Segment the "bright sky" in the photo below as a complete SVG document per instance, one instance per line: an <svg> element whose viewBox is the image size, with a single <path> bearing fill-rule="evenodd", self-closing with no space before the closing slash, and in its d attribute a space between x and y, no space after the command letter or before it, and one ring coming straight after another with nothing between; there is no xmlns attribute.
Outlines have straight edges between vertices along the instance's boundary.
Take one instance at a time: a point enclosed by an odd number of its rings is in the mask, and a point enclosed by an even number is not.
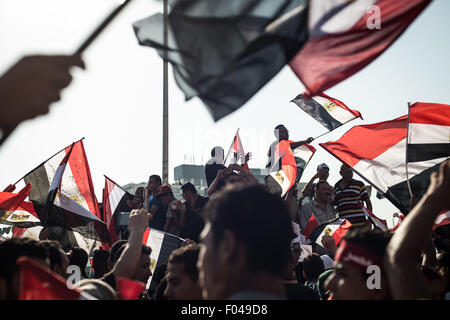
<svg viewBox="0 0 450 320"><path fill-rule="evenodd" d="M162 61L152 48L138 46L131 23L162 10L162 2L151 0L134 0L84 54L87 71L73 70L74 81L63 93L61 101L52 105L49 114L21 124L0 149L0 189L17 180L57 151L83 137L97 197L101 202L104 174L121 184L146 181L150 174L162 174ZM393 46L367 68L328 91L329 95L345 102L350 108L360 110L365 120L356 120L313 142L318 149L300 181L307 181L314 175L318 163L326 162L331 168L329 181L333 184L338 180L340 163L320 147L318 143L337 140L354 125L366 124L389 120L407 113L407 102L430 102L450 104L449 78L450 20L446 17L450 9L450 0L435 0L418 18ZM301 140L321 134L327 130L289 101L303 91L303 86L287 66L240 110L215 123L199 99L186 102L170 73L169 84L169 181L173 181L173 168L183 163L205 164L213 146L220 145L227 151L238 127L245 151L254 153L249 165L257 169L265 166L267 149L274 139L273 128L282 123L289 129L291 140ZM1 74L23 55L35 53L72 53L97 25L120 2L111 0L0 0L0 70ZM386 200L378 200L372 193L374 212L392 224L391 214L397 210Z"/></svg>

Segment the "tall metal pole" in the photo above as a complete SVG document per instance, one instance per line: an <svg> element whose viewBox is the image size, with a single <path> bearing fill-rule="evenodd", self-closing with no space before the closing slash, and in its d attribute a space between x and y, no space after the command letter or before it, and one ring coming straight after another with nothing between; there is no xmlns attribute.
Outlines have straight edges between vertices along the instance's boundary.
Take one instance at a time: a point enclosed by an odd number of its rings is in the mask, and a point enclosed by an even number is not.
<svg viewBox="0 0 450 320"><path fill-rule="evenodd" d="M168 131L168 73L167 50L164 54L163 67L163 152L162 175L162 179L164 184L168 184L168 144L169 142ZM164 0L163 18L164 20L164 47L167 48L168 44L168 0Z"/></svg>

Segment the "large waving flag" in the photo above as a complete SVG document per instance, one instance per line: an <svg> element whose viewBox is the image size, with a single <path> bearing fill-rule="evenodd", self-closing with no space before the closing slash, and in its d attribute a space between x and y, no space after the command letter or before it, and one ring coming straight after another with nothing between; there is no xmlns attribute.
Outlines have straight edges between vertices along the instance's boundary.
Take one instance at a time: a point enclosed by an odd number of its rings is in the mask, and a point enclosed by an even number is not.
<svg viewBox="0 0 450 320"><path fill-rule="evenodd" d="M168 15L168 45L164 46L163 25L163 14L157 14L133 24L139 44L155 48L161 57L171 63L177 85L184 93L187 101L196 95L203 101L216 121L233 112L243 105L270 80L293 58L307 40L307 0L193 0L189 1L179 0L171 0L171 9Z"/></svg>
<svg viewBox="0 0 450 320"><path fill-rule="evenodd" d="M431 103L415 103L409 107L408 135L407 148L407 162L415 162L424 161L441 158L450 157L450 105Z"/></svg>
<svg viewBox="0 0 450 320"><path fill-rule="evenodd" d="M301 109L308 114L326 128L331 131L354 119L362 117L359 111L349 109L344 103L334 98L328 96L321 92L320 94L309 99L304 99L302 93L290 101L295 103Z"/></svg>
<svg viewBox="0 0 450 320"><path fill-rule="evenodd" d="M349 130L337 141L319 144L326 150L341 161L349 166L389 200L406 215L409 210L410 194L408 188L406 170L406 148L407 126L407 116L403 116L396 119L373 124L356 126ZM441 158L427 161L409 163L408 168L409 180L413 194L419 200L428 189L430 173L438 171L440 163L445 159Z"/></svg>
<svg viewBox="0 0 450 320"><path fill-rule="evenodd" d="M143 243L150 247L152 250L150 256L152 276L149 279L146 285L146 288L154 289L156 285L155 281L153 281L153 274L156 268L162 264L167 263L170 255L174 250L182 246L184 240L177 236L154 229L148 228L144 233L143 239Z"/></svg>
<svg viewBox="0 0 450 320"><path fill-rule="evenodd" d="M64 171L60 185L60 194L65 197L74 201L84 209L100 219L101 217L97 199L94 192L94 189L86 154L82 140L80 140L66 147L52 156L15 183L15 185L26 183L32 183L33 186L28 199L33 203L34 210L40 218L45 217L47 204L47 199L52 182L55 176L56 171L64 157L72 150ZM88 238L78 233L74 230L66 229L65 235L56 227L55 234L60 234L61 238L59 239L63 246L69 247L77 245L90 252L99 245L96 240Z"/></svg>
<svg viewBox="0 0 450 320"><path fill-rule="evenodd" d="M275 159L277 159L269 172L269 174L278 184L281 188L281 196L283 197L295 183L299 181L306 166L314 154L316 149L310 145L306 144L298 147L293 150L291 148L290 143L295 142L290 140L281 140L275 148ZM281 159L281 168L275 168L279 163Z"/></svg>
<svg viewBox="0 0 450 320"><path fill-rule="evenodd" d="M124 207L129 208L126 201L133 198L133 195L132 195L112 180L105 176L105 183L103 204L104 208L104 214L103 221L107 226L109 234L111 239L111 243L118 241L118 236L115 227L115 223L116 219Z"/></svg>
<svg viewBox="0 0 450 320"><path fill-rule="evenodd" d="M313 96L320 92L324 91L349 77L365 67L386 50L401 35L420 13L424 10L431 0L358 0L354 1L344 0L312 0L309 7L308 26L310 37L306 44L290 63L292 69L304 84L309 95Z"/></svg>

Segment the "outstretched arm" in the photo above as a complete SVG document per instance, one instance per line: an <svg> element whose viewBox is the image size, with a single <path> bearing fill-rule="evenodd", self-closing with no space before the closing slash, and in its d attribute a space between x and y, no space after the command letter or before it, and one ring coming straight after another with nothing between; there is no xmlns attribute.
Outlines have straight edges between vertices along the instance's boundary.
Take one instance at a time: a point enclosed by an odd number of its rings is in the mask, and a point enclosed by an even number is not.
<svg viewBox="0 0 450 320"><path fill-rule="evenodd" d="M310 137L306 140L290 143L290 146L292 150L302 145L311 143L314 139L315 138Z"/></svg>
<svg viewBox="0 0 450 320"><path fill-rule="evenodd" d="M421 273L419 272L417 260L431 231L433 224L440 212L450 209L450 164L449 159L440 166L439 174L433 173L430 180L430 185L426 193L404 220L393 236L387 248L384 263L392 294L394 299L409 299L432 298L427 289Z"/></svg>

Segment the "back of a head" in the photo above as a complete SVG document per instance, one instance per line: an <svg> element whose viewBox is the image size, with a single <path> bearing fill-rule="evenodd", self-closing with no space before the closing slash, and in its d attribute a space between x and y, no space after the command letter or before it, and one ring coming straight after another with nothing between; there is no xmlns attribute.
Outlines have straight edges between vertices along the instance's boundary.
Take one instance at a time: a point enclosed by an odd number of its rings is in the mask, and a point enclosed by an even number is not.
<svg viewBox="0 0 450 320"><path fill-rule="evenodd" d="M172 252L167 263L171 264L175 264L180 263L184 264L184 273L188 275L193 281L197 281L198 277L197 261L198 259L200 249L199 245L195 244L190 244L183 247L177 249Z"/></svg>
<svg viewBox="0 0 450 320"><path fill-rule="evenodd" d="M215 157L217 156L218 158L222 158L223 160L224 154L224 150L223 148L219 146L214 146L216 147L212 148L211 153L211 157Z"/></svg>
<svg viewBox="0 0 450 320"><path fill-rule="evenodd" d="M23 256L36 259L42 261L46 261L49 257L48 250L43 246L38 243L38 241L28 238L13 238L2 242L0 242L0 277L7 280L11 278L15 272L19 269L16 262L19 257Z"/></svg>
<svg viewBox="0 0 450 320"><path fill-rule="evenodd" d="M79 266L82 272L84 271L87 265L88 261L88 253L83 249L78 247L74 247L71 249L72 253L69 258L70 262L71 265L75 265Z"/></svg>
<svg viewBox="0 0 450 320"><path fill-rule="evenodd" d="M308 281L317 281L319 276L323 273L325 269L323 261L318 254L314 253L310 255L303 260L303 269L305 276Z"/></svg>
<svg viewBox="0 0 450 320"><path fill-rule="evenodd" d="M349 231L344 237L343 240L350 242L362 247L378 256L378 257L383 258L385 254L387 246L392 236L392 233L385 232L378 230L374 230L366 231L359 229Z"/></svg>
<svg viewBox="0 0 450 320"><path fill-rule="evenodd" d="M192 183L188 182L186 183L181 186L181 189L184 193L184 191L188 191L194 194L197 194L197 191L195 187Z"/></svg>
<svg viewBox="0 0 450 320"><path fill-rule="evenodd" d="M270 193L264 186L257 184L247 184L228 187L214 195L208 203L205 210L213 235L213 240L216 246L220 241L226 229L231 231L245 247L247 256L247 266L250 271L262 271L282 277L290 256L290 246L292 227L289 214L285 205L281 198Z"/></svg>
<svg viewBox="0 0 450 320"><path fill-rule="evenodd" d="M110 253L108 251L100 249L98 249L94 251L94 252L92 260L94 270L99 268L102 269L107 267L108 259L110 257Z"/></svg>
<svg viewBox="0 0 450 320"><path fill-rule="evenodd" d="M109 260L112 268L112 265L113 267L119 257L117 254L118 250L123 246L127 244L127 240L117 240L112 246L110 251L110 255Z"/></svg>
<svg viewBox="0 0 450 320"><path fill-rule="evenodd" d="M100 300L117 300L117 295L113 288L105 282L97 279L84 279L76 283L75 287L82 291L87 293L93 297Z"/></svg>
<svg viewBox="0 0 450 320"><path fill-rule="evenodd" d="M62 250L61 244L57 241L53 240L44 240L39 242L39 245L44 247L48 251L50 262L50 267L53 271L54 266L57 265L62 265L61 252L60 250Z"/></svg>

